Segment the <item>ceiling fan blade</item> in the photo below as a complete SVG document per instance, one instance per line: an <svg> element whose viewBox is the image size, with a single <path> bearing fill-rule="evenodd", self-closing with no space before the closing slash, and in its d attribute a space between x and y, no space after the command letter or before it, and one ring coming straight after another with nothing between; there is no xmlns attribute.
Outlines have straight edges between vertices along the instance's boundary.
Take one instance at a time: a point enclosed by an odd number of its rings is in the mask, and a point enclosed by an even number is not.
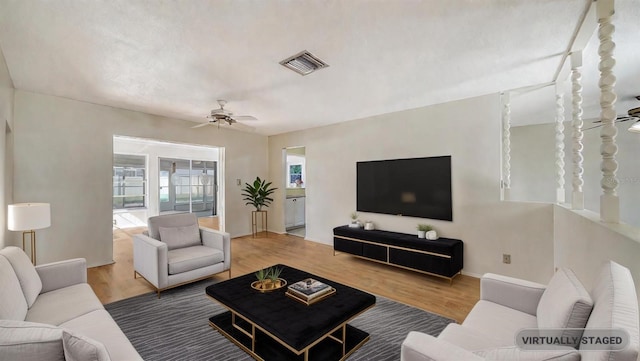
<svg viewBox="0 0 640 361"><path fill-rule="evenodd" d="M630 120L635 118L627 115L620 115L618 116L617 116L614 122L624 122ZM592 123L602 123L602 119L600 118L592 118L584 121L592 121Z"/></svg>
<svg viewBox="0 0 640 361"><path fill-rule="evenodd" d="M251 121L258 120L258 119L252 116L247 115L244 115L240 116L234 116L232 117L236 120L247 121Z"/></svg>
<svg viewBox="0 0 640 361"><path fill-rule="evenodd" d="M239 131L250 132L254 132L255 130L255 128L250 126L248 126L242 123L234 123L233 125L226 127L229 129L233 129Z"/></svg>
<svg viewBox="0 0 640 361"><path fill-rule="evenodd" d="M192 129L197 128L203 127L208 125L212 123L202 123L191 127Z"/></svg>

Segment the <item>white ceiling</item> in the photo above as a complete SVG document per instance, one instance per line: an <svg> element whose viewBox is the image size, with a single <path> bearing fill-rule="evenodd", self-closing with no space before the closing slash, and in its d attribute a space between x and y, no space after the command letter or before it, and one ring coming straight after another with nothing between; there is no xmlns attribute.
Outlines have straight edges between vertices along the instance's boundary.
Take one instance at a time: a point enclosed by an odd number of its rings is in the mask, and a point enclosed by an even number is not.
<svg viewBox="0 0 640 361"><path fill-rule="evenodd" d="M259 120L245 123L261 134L270 135L529 86L553 81L590 0L455 0L384 0L198 0L194 1L138 0L85 1L77 0L0 0L0 42L15 88L203 123L210 110L217 107L216 99L228 99L227 108L239 115L253 115ZM619 98L634 106L631 95L640 95L640 57L637 36L640 32L638 0L617 0L616 69ZM553 121L554 100L534 93L519 94L514 100L514 122L527 123L532 115L538 120L546 110ZM331 66L303 77L279 65L279 61L306 48ZM585 70L596 63L595 74L585 74L585 108L597 104L597 59L585 61ZM472 115L466 111L451 118Z"/></svg>

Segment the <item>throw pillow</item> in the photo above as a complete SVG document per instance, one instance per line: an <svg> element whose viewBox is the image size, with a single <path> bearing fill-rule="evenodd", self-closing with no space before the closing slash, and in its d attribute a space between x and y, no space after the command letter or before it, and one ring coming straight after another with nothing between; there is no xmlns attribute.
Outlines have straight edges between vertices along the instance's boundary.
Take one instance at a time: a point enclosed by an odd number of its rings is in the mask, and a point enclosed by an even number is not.
<svg viewBox="0 0 640 361"><path fill-rule="evenodd" d="M42 282L34 266L28 256L24 252L23 250L17 247L5 247L0 253L8 259L12 266L18 278L29 308L31 307L42 290Z"/></svg>
<svg viewBox="0 0 640 361"><path fill-rule="evenodd" d="M199 226L196 224L178 227L159 227L160 241L161 241L167 244L169 250L192 246L201 245Z"/></svg>
<svg viewBox="0 0 640 361"><path fill-rule="evenodd" d="M77 334L70 330L63 330L62 335L64 354L67 361L109 361L110 359L108 352L103 344L97 341L81 335Z"/></svg>
<svg viewBox="0 0 640 361"><path fill-rule="evenodd" d="M23 321L26 317L28 310L28 305L18 278L9 260L0 253L0 319L7 319Z"/></svg>
<svg viewBox="0 0 640 361"><path fill-rule="evenodd" d="M64 361L65 359L62 342L62 330L55 326L24 321L6 320L0 320L0 359L5 360L36 361Z"/></svg>
<svg viewBox="0 0 640 361"><path fill-rule="evenodd" d="M585 327L593 306L593 302L589 294L582 284L571 270L566 268L560 268L552 278L542 296L537 308L537 315L538 327L548 329L552 328L556 329L575 328L581 329ZM562 330L558 336L575 337L579 338L582 334L582 330ZM576 343L573 347L578 347Z"/></svg>

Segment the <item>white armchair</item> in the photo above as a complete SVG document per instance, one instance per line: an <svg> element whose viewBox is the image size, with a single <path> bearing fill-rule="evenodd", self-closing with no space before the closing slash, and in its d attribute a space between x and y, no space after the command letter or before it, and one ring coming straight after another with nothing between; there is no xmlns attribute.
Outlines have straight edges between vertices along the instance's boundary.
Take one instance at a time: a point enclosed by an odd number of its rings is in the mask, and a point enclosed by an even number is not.
<svg viewBox="0 0 640 361"><path fill-rule="evenodd" d="M180 213L152 217L148 218L148 231L134 236L133 240L134 266L134 278L139 275L153 285L160 298L160 292L167 289L207 278L222 272L228 271L231 277L231 255L230 234L203 227L199 227L196 215L191 213Z"/></svg>

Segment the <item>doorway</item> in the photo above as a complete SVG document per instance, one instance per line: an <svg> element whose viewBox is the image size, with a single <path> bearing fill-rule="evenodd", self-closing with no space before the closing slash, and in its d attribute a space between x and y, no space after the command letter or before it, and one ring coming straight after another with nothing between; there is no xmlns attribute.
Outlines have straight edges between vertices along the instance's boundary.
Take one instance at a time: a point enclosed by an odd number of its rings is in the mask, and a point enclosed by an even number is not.
<svg viewBox="0 0 640 361"><path fill-rule="evenodd" d="M306 172L306 160L305 147L293 147L284 149L283 153L285 168L285 182L284 186L286 190L285 195L285 231L289 234L304 238L306 235Z"/></svg>
<svg viewBox="0 0 640 361"><path fill-rule="evenodd" d="M114 158L114 202L113 214L114 230L135 227L146 227L148 218L152 216L171 213L192 212L198 216L201 223L214 224L216 229L224 230L223 197L219 196L224 192L223 176L224 166L224 148L180 143L165 142L147 139L122 136L114 136L113 146Z"/></svg>

